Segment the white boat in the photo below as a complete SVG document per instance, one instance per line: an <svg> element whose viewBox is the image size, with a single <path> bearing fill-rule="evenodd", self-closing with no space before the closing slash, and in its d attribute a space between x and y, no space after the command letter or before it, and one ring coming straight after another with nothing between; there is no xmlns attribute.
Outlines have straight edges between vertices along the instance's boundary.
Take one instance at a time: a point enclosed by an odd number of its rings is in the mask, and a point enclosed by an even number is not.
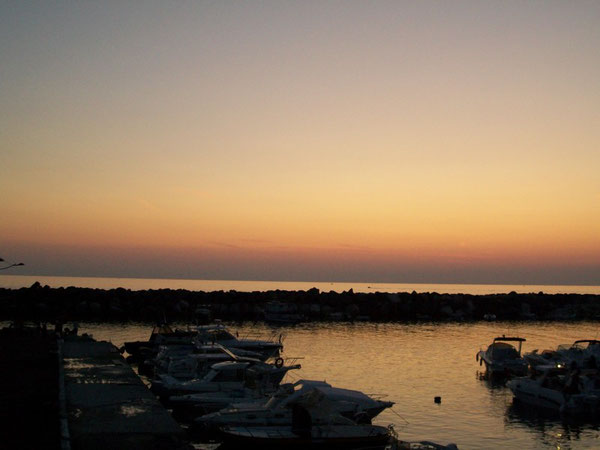
<svg viewBox="0 0 600 450"><path fill-rule="evenodd" d="M540 352L537 349L523 355L532 368L539 366L558 364L568 367L575 365L580 368L597 368L600 363L600 341L593 339L576 340L573 344L563 344L558 346L556 350L547 349Z"/></svg>
<svg viewBox="0 0 600 450"><path fill-rule="evenodd" d="M485 364L487 373L493 376L499 375L506 376L514 375L521 376L527 374L528 368L528 364L521 355L522 344L527 339L519 337L507 337L503 335L502 337L496 337L486 350L480 350L476 355L476 359L481 365ZM517 343L518 347L516 349L513 343Z"/></svg>
<svg viewBox="0 0 600 450"><path fill-rule="evenodd" d="M564 367L551 365L547 366L538 366L538 376L516 378L509 381L507 385L513 393L515 399L532 406L561 413L574 415L587 414L595 414L600 412L600 382L597 371L582 372L578 369L570 370Z"/></svg>
<svg viewBox="0 0 600 450"><path fill-rule="evenodd" d="M146 341L126 342L123 348L137 361L142 361L153 357L157 354L159 345L178 345L199 346L218 343L228 348L254 352L259 355L262 360L278 356L283 348L281 334L278 340L273 339L269 340L241 338L231 332L222 324L218 322L213 324L199 326L185 330L174 330L168 325L164 324L155 326L152 331L150 338Z"/></svg>
<svg viewBox="0 0 600 450"><path fill-rule="evenodd" d="M245 388L261 390L265 392L274 392L287 372L302 367L298 364L289 366L283 364L283 359L279 358L275 365L262 362L257 360L253 361L246 359L242 361L228 361L214 364L209 371L203 378L184 381L179 380L169 375L163 374L158 376L158 379L153 382L151 388L154 393L165 400L172 401L173 397L199 393L242 390Z"/></svg>
<svg viewBox="0 0 600 450"><path fill-rule="evenodd" d="M225 326L219 323L201 326L197 327L197 333L194 339L194 343L199 344L214 343L218 343L232 350L237 349L255 352L261 354L263 360L278 356L283 348L282 341L282 336L280 335L278 340L268 340L241 338L237 335L232 334Z"/></svg>
<svg viewBox="0 0 600 450"><path fill-rule="evenodd" d="M268 399L268 394L261 390L245 388L241 389L222 391L191 394L169 397L168 402L169 406L173 409L174 416L179 420L189 422L200 416L207 415L230 407L234 404L241 402L244 404L264 404L265 400Z"/></svg>
<svg viewBox="0 0 600 450"><path fill-rule="evenodd" d="M259 360L261 355L254 352L245 351L236 349L233 351L224 347L219 344L203 344L205 345L187 346L161 346L155 358L146 361L138 367L141 374L144 368L145 374L157 376L160 374L168 374L180 380L187 380L201 377L205 375L213 364L220 362L240 360L250 360L254 361Z"/></svg>
<svg viewBox="0 0 600 450"><path fill-rule="evenodd" d="M385 449L390 440L390 434L387 427L372 425L331 425L313 426L305 432L295 429L291 426L265 427L226 427L221 430L221 437L224 442L225 448L262 449L366 449Z"/></svg>
<svg viewBox="0 0 600 450"><path fill-rule="evenodd" d="M307 404L296 403L292 407L292 418L291 423L285 425L263 426L225 426L220 429L220 435L226 446L231 448L258 449L278 448L293 449L356 449L360 448L383 449L392 440L392 434L390 428L367 424L357 424L350 420L329 411L326 400L321 399ZM323 417L318 424L315 420L317 416Z"/></svg>
<svg viewBox="0 0 600 450"><path fill-rule="evenodd" d="M190 329L183 330L177 329L173 330L168 324L164 323L153 327L150 337L147 341L139 341L125 342L123 348L129 355L135 359L144 359L148 356L156 352L157 345L178 345L185 344L190 345L197 331Z"/></svg>
<svg viewBox="0 0 600 450"><path fill-rule="evenodd" d="M332 416L343 416L362 423L368 423L385 409L393 406L394 402L373 398L359 391L339 388L334 387L324 381L300 380L295 383L282 385L266 402L236 403L226 409L199 417L194 422L198 428L206 430L214 430L223 426L279 426L291 424L293 408L295 404L320 403L325 416L317 414L313 417L314 422L318 424L330 422Z"/></svg>

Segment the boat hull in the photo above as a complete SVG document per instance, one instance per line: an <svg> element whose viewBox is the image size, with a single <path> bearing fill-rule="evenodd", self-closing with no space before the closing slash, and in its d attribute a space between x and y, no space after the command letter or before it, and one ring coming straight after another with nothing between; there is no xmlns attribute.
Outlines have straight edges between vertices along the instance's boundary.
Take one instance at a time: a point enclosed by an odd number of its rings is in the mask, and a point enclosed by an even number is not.
<svg viewBox="0 0 600 450"><path fill-rule="evenodd" d="M511 390L516 400L527 405L547 411L551 411L557 413L571 415L597 415L600 410L600 397L594 394L589 393L569 395L555 389L546 388L539 385L534 380L528 379L517 379L508 383L508 386Z"/></svg>
<svg viewBox="0 0 600 450"><path fill-rule="evenodd" d="M383 449L390 442L390 433L386 428L377 426L343 425L339 426L316 426L306 433L296 432L290 427L226 427L221 430L221 436L227 448L262 449L273 449L277 448L294 449L353 449L366 448L375 449L379 448Z"/></svg>

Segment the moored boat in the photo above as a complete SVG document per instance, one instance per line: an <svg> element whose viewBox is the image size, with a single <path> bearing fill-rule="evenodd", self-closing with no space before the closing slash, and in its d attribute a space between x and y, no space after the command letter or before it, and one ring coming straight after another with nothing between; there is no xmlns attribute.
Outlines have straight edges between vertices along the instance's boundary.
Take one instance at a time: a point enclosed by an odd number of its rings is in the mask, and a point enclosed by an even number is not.
<svg viewBox="0 0 600 450"><path fill-rule="evenodd" d="M148 356L154 353L156 348L161 345L191 345L193 337L197 334L195 329L190 329L185 330L177 329L172 329L167 323L159 324L153 327L150 337L147 341L132 341L124 343L124 350L135 359L144 359Z"/></svg>
<svg viewBox="0 0 600 450"><path fill-rule="evenodd" d="M313 426L305 428L297 428L293 426L263 427L224 427L221 431L221 436L226 446L230 448L257 449L351 449L367 448L372 449L383 449L390 441L391 435L389 429L384 426L347 424L348 425L331 425Z"/></svg>
<svg viewBox="0 0 600 450"><path fill-rule="evenodd" d="M573 344L563 344L558 346L555 350L547 349L540 352L536 349L531 352L524 354L524 358L533 369L539 366L543 366L557 364L568 367L574 364L581 368L589 368L594 369L598 367L600 356L600 341L595 339L583 339L575 341Z"/></svg>
<svg viewBox="0 0 600 450"><path fill-rule="evenodd" d="M506 383L516 399L531 406L564 414L575 415L590 414L594 415L600 412L600 379L597 371L582 371L577 368L570 370L563 366L548 365L550 366L538 366L533 376L516 378Z"/></svg>
<svg viewBox="0 0 600 450"><path fill-rule="evenodd" d="M485 351L481 349L476 355L476 359L481 365L485 364L486 370L491 376L509 376L513 375L520 376L527 374L528 368L528 364L521 355L522 344L527 339L519 337L508 337L504 336L495 338ZM516 349L513 343L517 343L518 347Z"/></svg>
<svg viewBox="0 0 600 450"><path fill-rule="evenodd" d="M227 408L211 414L204 415L195 419L196 428L210 432L222 426L288 426L292 424L294 404L318 403L329 413L324 416L320 414L313 414L313 423L319 425L330 423L332 417L341 416L354 421L369 424L371 420L384 410L393 406L394 402L381 400L371 397L359 391L334 387L324 381L300 380L296 383L283 385L266 401L241 404L236 403Z"/></svg>
<svg viewBox="0 0 600 450"><path fill-rule="evenodd" d="M279 336L278 340L272 339L267 340L261 339L251 339L247 337L241 338L236 334L231 333L223 324L219 323L201 326L197 327L197 333L194 339L195 344L218 343L232 350L237 349L254 352L262 355L263 360L279 356L283 348L282 339L282 335Z"/></svg>
<svg viewBox="0 0 600 450"><path fill-rule="evenodd" d="M152 391L168 403L172 401L181 404L195 403L193 394L200 394L210 392L220 392L242 390L246 388L257 390L267 393L274 392L278 387L281 381L288 371L301 368L300 364L285 366L282 359L278 360L277 364L268 364L257 360L251 361L247 359L242 360L221 362L213 365L208 373L202 378L182 381L168 375L159 375L158 379L154 380L151 387Z"/></svg>

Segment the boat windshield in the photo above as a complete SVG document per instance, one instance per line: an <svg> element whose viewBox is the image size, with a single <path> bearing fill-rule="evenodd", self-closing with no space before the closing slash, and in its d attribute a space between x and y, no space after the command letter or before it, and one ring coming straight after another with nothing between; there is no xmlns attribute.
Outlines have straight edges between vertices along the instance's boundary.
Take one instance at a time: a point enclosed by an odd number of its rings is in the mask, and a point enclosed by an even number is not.
<svg viewBox="0 0 600 450"><path fill-rule="evenodd" d="M222 328L213 329L199 328L197 338L197 342L220 342L224 341L237 340L231 333L226 330Z"/></svg>
<svg viewBox="0 0 600 450"><path fill-rule="evenodd" d="M492 351L494 359L499 360L517 359L520 357L518 351L514 347L509 344L501 342L498 342L493 345Z"/></svg>
<svg viewBox="0 0 600 450"><path fill-rule="evenodd" d="M571 348L574 349L581 350L585 350L589 348L590 350L599 348L599 346L600 342L595 340L583 340L581 341L577 341L573 344Z"/></svg>
<svg viewBox="0 0 600 450"><path fill-rule="evenodd" d="M202 381L206 382L211 381L216 377L218 373L216 370L212 369L202 378Z"/></svg>
<svg viewBox="0 0 600 450"><path fill-rule="evenodd" d="M236 339L232 334L227 331L223 330L220 330L214 333L214 335L216 340L219 341L228 340L232 340Z"/></svg>

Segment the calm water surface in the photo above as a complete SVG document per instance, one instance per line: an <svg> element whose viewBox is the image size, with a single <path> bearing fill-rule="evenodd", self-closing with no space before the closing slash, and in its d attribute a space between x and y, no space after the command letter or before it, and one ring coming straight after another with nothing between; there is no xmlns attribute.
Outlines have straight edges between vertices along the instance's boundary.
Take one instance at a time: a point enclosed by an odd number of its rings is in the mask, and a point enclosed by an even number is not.
<svg viewBox="0 0 600 450"><path fill-rule="evenodd" d="M293 381L302 378L324 380L336 386L360 390L366 393L383 396L397 403L392 411L385 411L375 421L380 425L394 424L402 440L430 440L442 443L454 442L462 449L489 449L502 448L525 449L567 449L600 448L600 424L562 421L558 418L543 417L514 405L509 389L500 384L493 384L482 378L481 368L475 360L476 351L490 343L498 334L525 336L524 351L549 348L583 338L598 338L600 329L598 322L572 323L496 323L467 324L372 324L320 323L281 328L273 328L260 324L249 323L230 325L244 335L284 333L285 357L301 357L302 370L291 372L286 381ZM151 325L131 324L127 325L81 324L81 330L92 333L96 339L111 340L117 347L129 340L147 339ZM442 396L441 404L434 404L434 396Z"/></svg>

